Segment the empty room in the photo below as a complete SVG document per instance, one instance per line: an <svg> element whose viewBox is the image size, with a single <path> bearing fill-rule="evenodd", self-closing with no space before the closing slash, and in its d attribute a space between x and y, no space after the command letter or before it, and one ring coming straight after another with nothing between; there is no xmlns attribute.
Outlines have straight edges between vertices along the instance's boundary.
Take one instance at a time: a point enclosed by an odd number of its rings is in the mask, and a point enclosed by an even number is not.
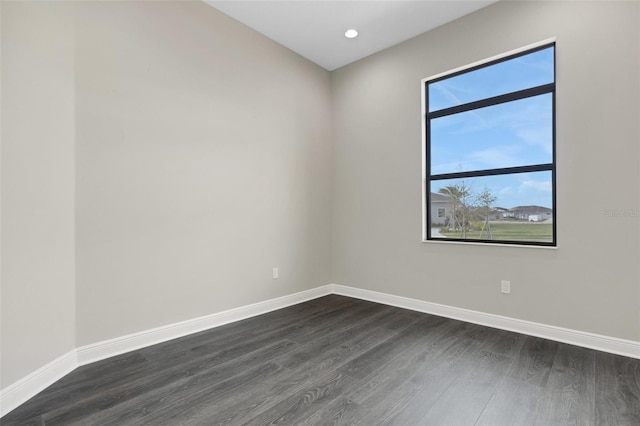
<svg viewBox="0 0 640 426"><path fill-rule="evenodd" d="M382 0L182 0L64 1L0 0L0 196L0 425L489 425L640 425L640 1Z"/></svg>

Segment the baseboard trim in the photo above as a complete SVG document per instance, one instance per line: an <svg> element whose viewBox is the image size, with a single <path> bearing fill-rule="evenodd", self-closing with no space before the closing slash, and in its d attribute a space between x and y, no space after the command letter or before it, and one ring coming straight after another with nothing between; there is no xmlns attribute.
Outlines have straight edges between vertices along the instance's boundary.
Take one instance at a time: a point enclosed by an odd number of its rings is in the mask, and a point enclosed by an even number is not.
<svg viewBox="0 0 640 426"><path fill-rule="evenodd" d="M331 289L332 293L422 312L463 321L538 337L625 356L640 359L640 342L622 339L580 331L501 316L445 305L363 289L336 284L332 284Z"/></svg>
<svg viewBox="0 0 640 426"><path fill-rule="evenodd" d="M332 288L330 284L308 290L193 319L180 322L80 347L60 357L4 389L0 390L0 417L4 416L64 376L80 366L149 346L255 316L330 294Z"/></svg>
<svg viewBox="0 0 640 426"><path fill-rule="evenodd" d="M73 350L59 357L4 389L0 391L0 417L1 417L13 410L46 388L74 370L77 366L76 350Z"/></svg>
<svg viewBox="0 0 640 426"><path fill-rule="evenodd" d="M203 331L248 318L259 315L330 294L331 286L328 285L312 289L224 311L213 314L139 332L81 347L77 349L78 365L84 365L135 350Z"/></svg>
<svg viewBox="0 0 640 426"><path fill-rule="evenodd" d="M80 347L67 353L0 391L0 417L4 416L58 380L71 372L77 367L145 347L269 312L330 294L336 294L384 304L468 322L543 338L634 358L640 359L640 342L621 339L527 321L399 296L336 284L330 284L324 286L213 314L136 333Z"/></svg>

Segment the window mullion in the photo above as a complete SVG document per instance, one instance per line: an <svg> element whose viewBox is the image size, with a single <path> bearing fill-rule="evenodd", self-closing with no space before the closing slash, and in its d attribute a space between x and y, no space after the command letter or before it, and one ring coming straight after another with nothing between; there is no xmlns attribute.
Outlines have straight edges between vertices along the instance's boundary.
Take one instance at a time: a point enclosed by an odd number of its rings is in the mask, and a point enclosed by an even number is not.
<svg viewBox="0 0 640 426"><path fill-rule="evenodd" d="M427 118L429 120L482 108L519 100L531 97L554 92L556 84L552 83L515 92L505 94L468 103L432 112L427 112Z"/></svg>
<svg viewBox="0 0 640 426"><path fill-rule="evenodd" d="M526 173L544 171L549 171L553 170L553 163L548 163L544 164L539 164L522 166L503 168L478 170L434 175L429 176L431 180L436 180L457 179L471 177L492 176L510 174Z"/></svg>

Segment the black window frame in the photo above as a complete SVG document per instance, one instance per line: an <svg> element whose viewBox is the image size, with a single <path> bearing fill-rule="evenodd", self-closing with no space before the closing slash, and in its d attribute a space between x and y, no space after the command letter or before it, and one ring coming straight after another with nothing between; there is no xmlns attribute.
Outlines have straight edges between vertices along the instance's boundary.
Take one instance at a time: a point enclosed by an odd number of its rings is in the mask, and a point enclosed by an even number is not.
<svg viewBox="0 0 640 426"><path fill-rule="evenodd" d="M557 48L554 40L510 54L475 65L423 80L424 124L424 165L425 177L424 194L425 206L423 239L427 241L488 244L501 245L557 247L557 231L556 174L556 82L557 78L556 65L556 54ZM431 182L440 180L457 179L536 172L550 171L552 184L552 241L534 241L456 238L448 237L444 238L433 237L431 231L432 222ZM551 93L552 121L552 163L547 163L522 166L438 174L431 175L431 139L430 122L434 119L492 106L529 98ZM457 105L430 112L429 107L429 85L463 74L468 73L519 57L528 55L553 46L553 83L546 84Z"/></svg>

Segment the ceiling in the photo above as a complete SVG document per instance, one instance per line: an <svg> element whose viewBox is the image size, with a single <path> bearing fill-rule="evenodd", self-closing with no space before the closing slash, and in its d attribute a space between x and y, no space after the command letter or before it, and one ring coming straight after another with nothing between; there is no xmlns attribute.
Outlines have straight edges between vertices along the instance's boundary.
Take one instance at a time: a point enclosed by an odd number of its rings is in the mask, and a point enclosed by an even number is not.
<svg viewBox="0 0 640 426"><path fill-rule="evenodd" d="M394 45L491 4L498 0L205 0L208 4L330 71ZM360 33L356 39L348 39L344 36L345 30L355 28Z"/></svg>

